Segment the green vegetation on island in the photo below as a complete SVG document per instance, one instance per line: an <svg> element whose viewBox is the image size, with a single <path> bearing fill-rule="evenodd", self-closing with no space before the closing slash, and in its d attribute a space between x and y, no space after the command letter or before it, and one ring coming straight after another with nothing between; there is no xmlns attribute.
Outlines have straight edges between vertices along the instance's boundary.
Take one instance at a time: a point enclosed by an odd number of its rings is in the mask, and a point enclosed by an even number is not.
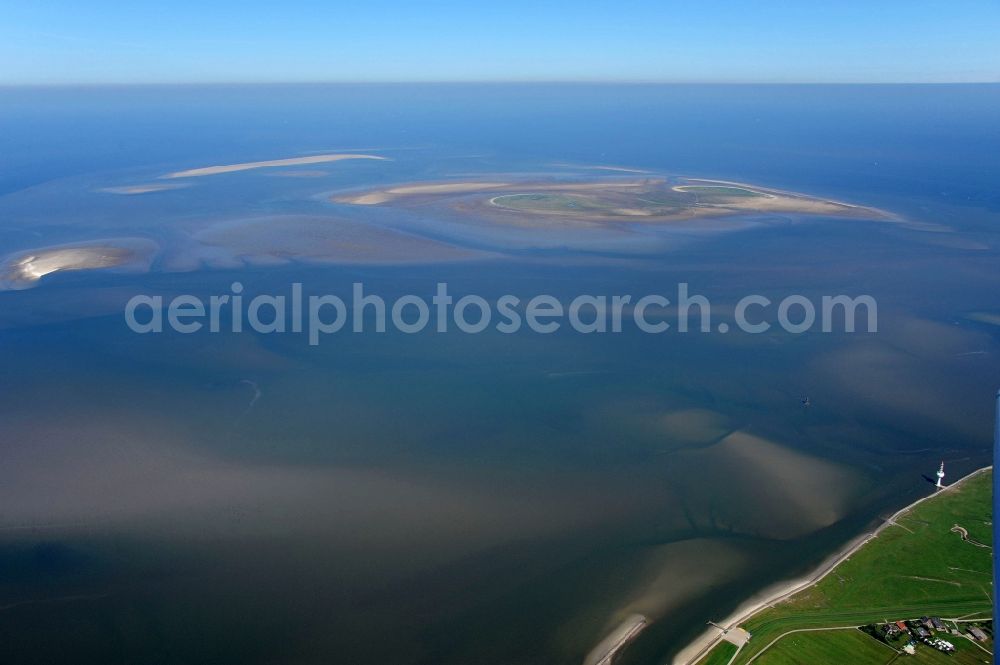
<svg viewBox="0 0 1000 665"><path fill-rule="evenodd" d="M668 186L666 182L642 187L608 187L603 190L575 193L557 192L518 193L495 196L489 201L496 207L540 214L581 214L591 213L614 217L659 216L670 216L700 206L714 206L737 205L741 203L740 199L755 198L775 199L775 195L767 194L742 187L725 185L696 185Z"/></svg>
<svg viewBox="0 0 1000 665"><path fill-rule="evenodd" d="M525 227L558 224L579 224L585 227L624 223L665 223L734 215L777 214L814 215L871 219L888 219L892 216L878 210L786 192L721 181L681 179L660 177L569 180L534 180L512 177L504 180L408 183L377 189L345 192L331 197L334 203L356 205L419 206L422 212L439 207L480 223L484 221Z"/></svg>
<svg viewBox="0 0 1000 665"><path fill-rule="evenodd" d="M537 193L535 194L514 194L497 196L492 199L492 203L497 206L512 209L551 212L556 211L570 212L575 211L605 211L610 210L614 207L596 197L588 197L577 195L555 193L553 194Z"/></svg>

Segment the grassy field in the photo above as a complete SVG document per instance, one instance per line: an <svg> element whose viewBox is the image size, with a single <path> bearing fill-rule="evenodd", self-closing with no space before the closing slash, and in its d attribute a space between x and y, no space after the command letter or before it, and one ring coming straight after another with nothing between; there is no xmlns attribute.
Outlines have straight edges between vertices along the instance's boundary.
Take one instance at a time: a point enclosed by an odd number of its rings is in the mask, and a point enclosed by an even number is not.
<svg viewBox="0 0 1000 665"><path fill-rule="evenodd" d="M737 647L733 644L729 642L722 642L707 655L703 660L699 661L699 665L727 665L732 657L737 652Z"/></svg>
<svg viewBox="0 0 1000 665"><path fill-rule="evenodd" d="M884 664L897 657L896 651L857 629L838 630L797 633L785 637L756 660L754 664L767 665L815 665L819 663Z"/></svg>
<svg viewBox="0 0 1000 665"><path fill-rule="evenodd" d="M899 659L902 663L917 665L981 665L993 662L991 656L969 640L957 638L945 638L955 646L956 650L953 654L946 654L931 648L918 648L915 655Z"/></svg>
<svg viewBox="0 0 1000 665"><path fill-rule="evenodd" d="M850 626L925 616L956 618L975 613L989 613L992 608L992 550L963 540L950 529L957 524L968 530L970 540L986 543L992 543L991 485L992 472L983 472L953 489L922 503L898 519L897 526L890 526L817 584L752 617L744 626L753 636L734 662L739 665L746 663L777 638L795 629ZM810 660L811 665L876 662L884 661L844 660L831 652L826 659ZM773 662L760 657L756 662ZM781 644L781 652L787 651L786 645ZM959 662L956 653L951 662Z"/></svg>
<svg viewBox="0 0 1000 665"><path fill-rule="evenodd" d="M949 640L957 647L955 653L947 654L919 644L915 655L899 654L889 647L857 629L794 633L783 638L754 661L754 665L814 665L824 663L879 664L896 663L918 665L980 665L991 662L989 655L971 642L963 638L953 638ZM719 662L728 664L728 659Z"/></svg>
<svg viewBox="0 0 1000 665"><path fill-rule="evenodd" d="M675 213L690 208L695 202L694 197L687 197L670 190L655 192L613 191L587 195L563 193L555 193L509 194L493 197L492 201L495 206L519 211L541 213L568 213L614 215L621 209L642 210L651 215L668 214Z"/></svg>

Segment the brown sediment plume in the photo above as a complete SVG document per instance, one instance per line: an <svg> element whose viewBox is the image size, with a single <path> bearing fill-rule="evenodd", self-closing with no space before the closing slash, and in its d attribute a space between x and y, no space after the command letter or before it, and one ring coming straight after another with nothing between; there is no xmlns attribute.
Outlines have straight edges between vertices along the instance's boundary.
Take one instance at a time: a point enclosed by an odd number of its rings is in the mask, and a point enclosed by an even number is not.
<svg viewBox="0 0 1000 665"><path fill-rule="evenodd" d="M285 263L292 261L347 263L422 263L481 258L489 254L444 242L391 229L334 217L308 216L273 216L217 222L195 233L193 237L201 246L188 250L213 262L225 260L239 264Z"/></svg>
<svg viewBox="0 0 1000 665"><path fill-rule="evenodd" d="M864 480L859 472L845 465L801 452L775 442L738 430L710 447L678 453L678 462L689 471L677 481L690 506L691 516L697 523L762 537L784 539L796 538L833 524L847 514L852 504L864 489ZM723 503L713 501L706 493L709 488L724 487L729 500Z"/></svg>

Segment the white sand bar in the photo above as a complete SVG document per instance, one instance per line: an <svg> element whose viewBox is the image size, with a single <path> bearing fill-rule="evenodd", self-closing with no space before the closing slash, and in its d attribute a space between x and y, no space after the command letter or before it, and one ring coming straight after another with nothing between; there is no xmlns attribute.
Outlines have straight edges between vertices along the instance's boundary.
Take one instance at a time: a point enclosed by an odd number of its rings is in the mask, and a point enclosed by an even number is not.
<svg viewBox="0 0 1000 665"><path fill-rule="evenodd" d="M223 165L212 166L173 172L160 177L165 178L175 178L196 177L243 171L255 169L315 164L354 159L384 160L388 158L372 155L349 153L341 154L324 154L301 157Z"/></svg>

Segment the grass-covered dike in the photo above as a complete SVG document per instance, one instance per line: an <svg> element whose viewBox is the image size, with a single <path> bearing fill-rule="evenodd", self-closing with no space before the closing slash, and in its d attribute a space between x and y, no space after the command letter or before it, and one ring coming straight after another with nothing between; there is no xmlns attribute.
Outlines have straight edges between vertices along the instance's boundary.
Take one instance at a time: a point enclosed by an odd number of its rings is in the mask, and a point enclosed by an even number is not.
<svg viewBox="0 0 1000 665"><path fill-rule="evenodd" d="M886 645L858 630L822 630L933 616L945 619L989 619L992 612L992 481L992 469L985 469L972 475L957 485L911 507L817 583L758 613L741 624L753 636L735 657L719 661L719 644L700 663L731 662L738 665L754 662L763 665L806 663L813 665L852 663L886 663L892 661L972 663L993 662L986 651L963 636L948 636L958 649L948 656L920 643L914 656L898 653L898 640ZM961 629L966 623L950 624ZM991 651L991 642L981 646Z"/></svg>

